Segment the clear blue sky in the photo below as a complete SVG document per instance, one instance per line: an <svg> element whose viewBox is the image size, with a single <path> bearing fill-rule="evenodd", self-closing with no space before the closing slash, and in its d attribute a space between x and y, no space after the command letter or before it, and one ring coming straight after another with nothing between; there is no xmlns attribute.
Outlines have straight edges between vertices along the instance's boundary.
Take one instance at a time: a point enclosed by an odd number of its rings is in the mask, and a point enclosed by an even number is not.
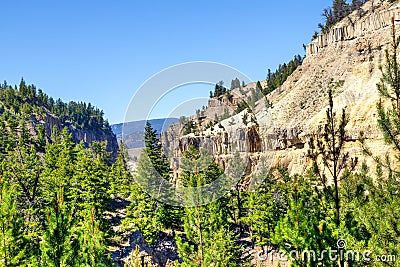
<svg viewBox="0 0 400 267"><path fill-rule="evenodd" d="M122 122L128 104L135 91L147 79L164 68L177 64L190 61L213 61L229 65L241 71L255 81L265 79L267 68L275 69L278 64L288 61L296 54L303 54L303 43L308 43L321 18L322 9L332 4L330 0L284 1L225 1L221 0L187 1L145 1L121 0L111 1L95 0L41 1L2 0L0 5L1 9L0 31L2 35L0 46L1 63L0 68L0 81L7 80L9 84L18 84L22 76L29 83L33 83L54 98L60 98L65 101L87 101L104 110L106 118L112 123Z"/></svg>

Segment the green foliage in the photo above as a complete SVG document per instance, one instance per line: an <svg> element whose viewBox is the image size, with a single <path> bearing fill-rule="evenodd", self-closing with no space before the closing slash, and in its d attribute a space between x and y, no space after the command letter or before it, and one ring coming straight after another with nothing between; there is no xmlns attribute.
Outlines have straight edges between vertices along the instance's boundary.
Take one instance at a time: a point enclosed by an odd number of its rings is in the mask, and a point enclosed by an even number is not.
<svg viewBox="0 0 400 267"><path fill-rule="evenodd" d="M318 28L319 28L322 34L326 34L336 23L340 21L351 13L355 10L360 11L361 7L364 3L369 0L352 0L351 4L349 4L344 0L333 0L332 7L325 8L322 13L322 17L324 18L324 22L318 24ZM315 39L319 34L318 32L315 32L312 39Z"/></svg>
<svg viewBox="0 0 400 267"><path fill-rule="evenodd" d="M132 175L127 168L127 149L121 140L120 144L117 159L112 166L110 175L111 181L111 193L119 197L128 198L130 194L130 188L133 181Z"/></svg>
<svg viewBox="0 0 400 267"><path fill-rule="evenodd" d="M190 133L198 134L198 128L196 122L192 121L194 120L190 120L184 125L184 129L183 134L185 135L192 134Z"/></svg>
<svg viewBox="0 0 400 267"><path fill-rule="evenodd" d="M46 144L46 139L44 127L38 126L38 139L34 140L27 128L28 117L22 115L20 123L10 118L5 121L0 117L0 130L5 134L0 140L0 226L1 230L0 239L0 261L2 266L80 266L86 264L93 266L102 265L107 242L109 227L104 218L103 213L108 209L109 195L109 174L111 167L107 164L105 146L96 143L88 149L75 145L67 129L60 132L54 130L51 144ZM28 90L23 85L21 90Z"/></svg>
<svg viewBox="0 0 400 267"><path fill-rule="evenodd" d="M229 213L232 217L235 223L239 228L239 234L242 235L243 231L242 219L244 215L244 204L243 206L244 198L243 182L246 168L245 164L238 151L235 151L233 157L230 161L229 166L227 169L227 175L230 180L234 182L234 188L230 192L228 199L230 200L228 205Z"/></svg>
<svg viewBox="0 0 400 267"><path fill-rule="evenodd" d="M286 214L282 216L275 230L273 237L273 243L278 244L281 249L289 255L292 250L296 250L299 256L294 262L294 266L318 266L319 264L316 259L302 257L304 250L313 250L319 256L323 250L336 247L337 238L334 233L336 227L333 219L333 212L326 208L327 204L318 194L315 194L315 185L311 186L311 181L299 176L300 177L294 177L292 185L293 189L289 196L288 202L289 206ZM327 257L323 262L325 264L332 264Z"/></svg>
<svg viewBox="0 0 400 267"><path fill-rule="evenodd" d="M271 239L275 231L275 228L281 217L286 213L287 203L286 195L290 185L288 185L283 181L279 182L270 175L269 171L265 165L265 159L261 159L261 168L259 173L253 178L256 187L257 186L256 190L248 193L248 197L244 201L245 217L241 220L249 227L252 243L261 247L272 244ZM281 173L286 176L288 174Z"/></svg>
<svg viewBox="0 0 400 267"><path fill-rule="evenodd" d="M110 130L102 118L102 112L89 105L71 103L67 105L60 101L55 102L41 91L21 80L20 86L13 88L5 82L0 87L0 250L0 266L101 266L109 261L105 260L105 252L107 248L110 229L104 215L109 210L110 194L110 175L116 176L116 181L125 181L127 174L121 166L126 164L121 154L115 166L111 166L109 154L105 148L105 143L94 143L88 148L75 144L67 128L61 130L55 125L50 136L44 124L31 124L32 116L41 121L51 112L60 117L63 124L72 126L76 123L70 115L82 115L80 123L86 127L102 128ZM117 195L123 195L129 189L113 187ZM127 186L127 181L123 184Z"/></svg>
<svg viewBox="0 0 400 267"><path fill-rule="evenodd" d="M65 103L59 99L55 100L44 93L40 88L38 91L34 85L27 85L23 78L18 87L12 88L6 81L2 84L0 84L0 102L2 103L2 107L0 110L0 114L8 111L14 114L24 114L31 115L32 111L41 109L43 112L43 109L56 115L64 122L69 122L79 128L92 129L103 129L111 131L109 123L103 118L104 112L88 103L70 101L69 103Z"/></svg>
<svg viewBox="0 0 400 267"><path fill-rule="evenodd" d="M393 146L391 151L382 158L373 154L366 145L363 133L361 140L365 153L373 158L377 164L376 173L377 178L373 180L368 176L366 166L362 177L363 185L359 187L360 197L353 199L354 212L357 223L363 226L368 235L363 242L355 242L359 247L368 249L372 251L373 255L400 255L400 249L398 245L400 242L400 227L399 223L400 213L400 198L398 193L400 186L399 156L400 148L399 144L400 106L400 70L398 60L399 46L400 38L396 36L395 30L394 19L392 22L392 38L391 47L385 51L385 65L381 67L382 77L380 81L377 85L377 88L383 98L377 103L378 115L378 124L380 127L386 144ZM398 262L390 262L386 265L393 266L398 266ZM383 263L373 261L378 266L383 266Z"/></svg>
<svg viewBox="0 0 400 267"><path fill-rule="evenodd" d="M133 230L139 230L143 235L146 241L151 244L155 244L158 240L159 234L162 230L176 226L180 224L181 216L181 209L159 201L160 197L162 199L164 191L162 190L164 181L169 181L170 177L170 170L169 163L164 155L156 132L148 122L145 128L145 148L138 161L138 164L134 178L135 182L131 184L130 190L131 192L129 199L131 202L127 209L127 215L123 222L125 228ZM147 188L148 192L146 192L141 188Z"/></svg>
<svg viewBox="0 0 400 267"><path fill-rule="evenodd" d="M218 82L215 86L213 97L218 97L225 94L230 91L225 87L224 86L223 87L224 83L225 82L222 81ZM210 95L211 97L211 94Z"/></svg>
<svg viewBox="0 0 400 267"><path fill-rule="evenodd" d="M246 126L247 126L248 120L248 118L249 116L247 112L243 114L242 119L242 123Z"/></svg>
<svg viewBox="0 0 400 267"><path fill-rule="evenodd" d="M351 159L348 152L344 152L344 144L346 136L345 127L347 123L347 119L345 109L342 109L342 113L339 119L336 118L336 112L333 111L333 98L332 91L330 88L328 92L329 100L329 106L326 112L326 122L323 130L321 133L317 133L315 137L310 138L308 156L312 160L314 173L318 176L324 191L328 199L333 199L335 208L335 218L336 226L340 226L340 208L339 183L347 178L351 170L354 169L357 162L357 158ZM333 179L333 187L329 183L329 179ZM324 167L322 170L320 164ZM328 172L330 176L326 176Z"/></svg>
<svg viewBox="0 0 400 267"><path fill-rule="evenodd" d="M24 235L23 230L23 218L19 214L17 208L17 202L14 196L16 195L15 186L10 185L1 175L0 177L0 265L5 266L19 266L26 263L26 244L28 241Z"/></svg>
<svg viewBox="0 0 400 267"><path fill-rule="evenodd" d="M284 65L279 65L277 69L272 73L270 69L268 69L267 74L267 85L264 89L263 87L262 90L263 94L266 95L273 91L282 85L291 74L296 70L298 66L302 65L303 59L303 57L297 54L294 58L287 63L282 64Z"/></svg>
<svg viewBox="0 0 400 267"><path fill-rule="evenodd" d="M176 240L179 254L183 262L180 266L237 266L236 258L237 248L234 243L234 235L229 228L227 209L223 200L216 200L204 206L195 205L203 202L205 195L201 193L201 186L209 183L219 178L223 171L214 163L205 168L209 161L204 154L192 147L183 155L187 160L185 164L190 167L188 171L183 172L181 178L184 184L189 187L192 193L187 195L186 203L192 203L191 207L185 208L185 212L183 217L184 225L184 237L177 236Z"/></svg>
<svg viewBox="0 0 400 267"><path fill-rule="evenodd" d="M178 248L179 255L184 262L179 266L238 266L236 259L237 248L234 243L234 234L229 230L229 226L226 215L220 201L216 201L205 206L194 207L185 209L184 224L185 238L177 236L176 240Z"/></svg>
<svg viewBox="0 0 400 267"><path fill-rule="evenodd" d="M48 208L46 215L47 218L45 232L42 238L40 245L42 262L47 266L57 266L74 265L78 255L77 251L79 245L76 238L74 237L75 219L72 215L71 211L64 201L64 188L61 186L54 194L53 203Z"/></svg>
<svg viewBox="0 0 400 267"><path fill-rule="evenodd" d="M236 109L236 111L234 112L239 113L246 109L250 109L250 107L246 101L242 101L238 103Z"/></svg>
<svg viewBox="0 0 400 267"><path fill-rule="evenodd" d="M131 203L127 208L126 217L123 221L123 225L126 229L139 230L143 235L145 239L149 244L155 244L158 240L158 234L163 228L163 226L159 216L158 217L160 207L155 199L142 190L141 185L152 182L151 177L155 177L155 172L148 157L147 157L142 154L139 159L135 180L139 183L133 183L130 190L131 192L129 199ZM149 187L154 186L149 183Z"/></svg>
<svg viewBox="0 0 400 267"><path fill-rule="evenodd" d="M386 65L380 67L382 73L382 77L380 81L377 85L378 90L382 97L390 102L392 106L386 108L381 100L377 105L378 113L378 123L381 129L385 139L385 142L393 146L395 150L400 151L400 135L398 130L400 125L400 71L398 59L399 47L400 38L395 36L394 20L393 23L392 38L391 47L391 51L385 50Z"/></svg>
<svg viewBox="0 0 400 267"><path fill-rule="evenodd" d="M237 89L235 88L240 88L241 86L240 80L237 78L235 78L235 79L231 81L231 82L230 90Z"/></svg>
<svg viewBox="0 0 400 267"><path fill-rule="evenodd" d="M102 159L101 154L94 154L92 147L87 150L80 146L77 153L76 168L73 179L79 189L76 196L81 200L78 205L81 210L94 210L95 219L100 221L103 220L103 214L107 209L107 205L110 200L109 192L110 188L109 169L104 160ZM102 224L102 230L106 229ZM105 151L105 146L103 146L103 151Z"/></svg>
<svg viewBox="0 0 400 267"><path fill-rule="evenodd" d="M102 222L96 219L96 212L94 208L92 209L86 209L82 214L82 219L78 225L77 229L79 244L79 252L75 260L79 263L76 265L91 266L102 266L104 259L104 253L106 249L105 245L106 243L105 233L102 229Z"/></svg>

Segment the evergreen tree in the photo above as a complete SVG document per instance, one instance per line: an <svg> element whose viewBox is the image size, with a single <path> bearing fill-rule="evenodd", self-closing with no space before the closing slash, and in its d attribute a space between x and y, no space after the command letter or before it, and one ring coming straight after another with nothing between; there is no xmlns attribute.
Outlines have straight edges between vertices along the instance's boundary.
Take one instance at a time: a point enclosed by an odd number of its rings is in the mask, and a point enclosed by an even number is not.
<svg viewBox="0 0 400 267"><path fill-rule="evenodd" d="M92 209L86 209L82 214L82 219L79 224L76 231L77 231L79 243L79 249L77 257L74 259L79 263L76 265L85 266L103 266L106 264L103 264L105 256L104 255L106 248L107 241L106 238L106 234L102 228L102 222L96 218L96 212L94 208Z"/></svg>
<svg viewBox="0 0 400 267"><path fill-rule="evenodd" d="M138 165L134 177L135 183L132 184L130 199L131 204L127 209L127 215L124 221L125 227L134 230L140 230L147 241L152 244L158 241L158 235L163 229L172 228L180 224L181 220L181 210L179 207L160 201L169 198L169 187L168 183L170 179L170 165L164 154L156 132L148 121L145 128L145 134L144 138L146 146L138 161ZM142 189L146 187L147 193Z"/></svg>
<svg viewBox="0 0 400 267"><path fill-rule="evenodd" d="M169 184L171 171L170 164L165 155L162 148L162 145L155 130L154 130L149 122L146 123L144 139L145 139L145 152L143 157L148 157L151 163L152 175L150 176L139 175L138 179L146 179L148 182L148 186L153 192L157 192L157 197L160 199L169 199L169 196L171 189ZM154 200L154 209L157 210L161 220L165 228L169 228L174 225L178 225L180 221L180 217L181 209L175 206ZM144 165L147 165L147 160L143 160Z"/></svg>
<svg viewBox="0 0 400 267"><path fill-rule="evenodd" d="M328 89L329 102L329 106L326 112L326 121L323 132L319 134L323 136L322 138L316 137L310 138L308 156L313 161L313 171L318 176L327 199L333 199L335 212L335 222L337 227L339 227L341 219L340 212L341 205L340 207L339 183L348 177L349 173L348 169L353 170L357 162L357 158L353 159L350 158L348 152L344 152L344 142L346 137L345 128L347 121L345 110L343 108L339 121L336 117L336 112L333 111L333 102L332 89ZM329 182L329 178L333 179L333 189ZM326 176L328 172L330 176Z"/></svg>
<svg viewBox="0 0 400 267"><path fill-rule="evenodd" d="M62 186L54 192L53 204L48 209L47 213L46 230L44 234L40 245L42 262L44 266L53 266L57 267L62 266L73 266L78 258L78 253L79 245L77 241L74 237L75 223L75 219L64 201L64 189Z"/></svg>
<svg viewBox="0 0 400 267"><path fill-rule="evenodd" d="M37 136L36 145L38 150L42 152L44 152L44 151L46 144L46 133L45 128L42 124L38 124L36 128L37 132Z"/></svg>
<svg viewBox="0 0 400 267"><path fill-rule="evenodd" d="M27 264L30 261L26 251L27 240L22 230L24 222L18 211L17 206L15 186L11 185L5 180L3 175L0 173L0 265L5 266L19 266ZM1 167L3 173L4 162L2 162Z"/></svg>
<svg viewBox="0 0 400 267"><path fill-rule="evenodd" d="M246 166L245 166L241 157L238 151L236 151L231 161L227 170L227 174L230 180L234 181L234 189L230 191L231 205L231 210L232 208L231 214L234 214L234 219L235 223L239 226L239 232L241 236L243 232L242 218L244 214L243 205L244 200L243 199L243 193L244 195L243 186L243 181L244 179Z"/></svg>
<svg viewBox="0 0 400 267"><path fill-rule="evenodd" d="M351 7L352 10L356 10L360 9L362 5L367 1L365 0L352 0Z"/></svg>
<svg viewBox="0 0 400 267"><path fill-rule="evenodd" d="M169 180L170 176L170 169L169 164L163 152L161 143L160 142L156 130L154 130L149 122L146 122L144 137L145 145L145 152L147 155L156 171L165 179Z"/></svg>
<svg viewBox="0 0 400 267"><path fill-rule="evenodd" d="M23 229L29 242L27 244L27 255L34 255L38 253L41 230L40 222L43 215L43 211L41 203L41 189L39 185L39 181L43 166L38 155L35 150L35 148L21 143L22 139L21 138L14 151L9 151L6 158L7 164L7 170L3 173L5 178L10 184L15 185L16 194L14 197L17 199L18 209L24 220L24 224Z"/></svg>
<svg viewBox="0 0 400 267"><path fill-rule="evenodd" d="M334 0L332 6L333 14L335 23L341 20L345 17L350 13L350 8L346 1L347 0Z"/></svg>
<svg viewBox="0 0 400 267"><path fill-rule="evenodd" d="M372 251L374 255L399 255L400 249L398 245L400 242L400 226L398 218L400 217L400 197L398 193L400 186L399 153L400 155L400 135L399 131L400 121L400 68L398 60L400 37L396 36L394 18L392 21L392 40L390 48L385 50L385 57L386 61L384 65L380 67L382 73L382 77L380 81L376 86L383 99L377 103L378 115L378 125L380 126L384 139L387 144L392 146L392 150L383 158L375 156L365 144L364 138L360 139L364 145L364 152L373 157L377 163L376 180L364 179L365 183L363 189L363 197L358 199L356 203L356 215L360 224L364 226L371 236L368 242L368 248ZM387 265L396 266L396 262L392 262ZM380 264L378 261L373 264Z"/></svg>
<svg viewBox="0 0 400 267"><path fill-rule="evenodd" d="M201 187L219 178L223 171L212 163L206 167L209 160L204 157L206 156L192 147L184 154L186 167L181 177L185 186L187 186L191 193L187 194L185 200L189 207L185 208L184 221L184 225L185 239L179 236L176 238L179 254L183 261L182 266L237 266L236 256L237 248L234 243L234 235L229 229L228 217L226 204L224 200L203 199L211 196L203 193ZM201 204L211 200L211 203L201 206Z"/></svg>
<svg viewBox="0 0 400 267"><path fill-rule="evenodd" d="M160 233L163 229L162 223L154 208L153 202L149 196L144 192L141 189L137 184L133 184L131 196L130 198L131 204L127 207L126 216L122 223L125 229L128 229L134 231L139 230L142 234L145 240L150 244L155 244L159 239Z"/></svg>
<svg viewBox="0 0 400 267"><path fill-rule="evenodd" d="M241 84L240 85L240 80L237 78L235 78L235 79L231 81L231 85L230 90L237 89L235 88L240 88Z"/></svg>
<svg viewBox="0 0 400 267"><path fill-rule="evenodd" d="M95 153L90 149L86 150L81 146L77 154L76 171L73 180L76 181L77 185L80 185L79 190L79 205L81 210L88 211L94 210L95 221L102 221L101 228L103 231L106 226L103 216L104 212L108 210L108 204L110 200L109 189L110 191L110 185L108 167L101 156L101 154L94 157Z"/></svg>
<svg viewBox="0 0 400 267"><path fill-rule="evenodd" d="M275 178L270 175L268 170L265 165L265 159L261 159L260 163L261 167L260 172L253 178L254 182L254 186L257 186L257 189L248 193L248 197L244 200L245 216L242 221L248 225L251 239L253 245L261 246L263 250L266 245L272 246L271 239L274 233L275 228L281 217L286 213L287 205L287 200L285 196L287 195L288 188L285 183L289 181L288 175L282 171L280 173L284 179L278 183Z"/></svg>
<svg viewBox="0 0 400 267"><path fill-rule="evenodd" d="M125 146L121 140L120 144L117 159L112 166L110 175L111 179L111 193L117 196L119 196L127 199L129 197L131 184L133 181L132 176L129 171L127 165L127 151Z"/></svg>
<svg viewBox="0 0 400 267"><path fill-rule="evenodd" d="M273 243L278 245L285 252L287 257L292 261L294 266L320 266L320 264L328 266L337 266L335 262L330 261L329 257L324 257L320 262L318 258L325 249L327 251L332 248L336 248L337 237L335 235L336 228L334 220L330 219L334 216L332 209L326 208L327 204L321 196L315 193L316 184L309 180L310 177L295 176L291 185L292 188L288 200L289 207L285 215L281 217L277 225L272 239ZM310 253L303 253L306 251L312 251L316 254ZM293 250L297 254L292 254Z"/></svg>
<svg viewBox="0 0 400 267"><path fill-rule="evenodd" d="M296 55L291 61L282 65L280 64L273 74L270 69L268 69L267 74L267 86L260 91L262 91L264 95L266 95L273 91L282 85L292 73L296 70L298 66L302 65L303 59L300 55Z"/></svg>
<svg viewBox="0 0 400 267"><path fill-rule="evenodd" d="M78 182L74 180L76 161L76 149L71 134L69 134L66 127L59 135L57 138L57 143L49 144L45 147L46 152L43 158L44 168L40 178L40 186L43 192L43 198L45 205L52 206L54 201L54 193L61 188L64 188L63 193L63 197L65 205L70 205L75 201L77 201L77 188Z"/></svg>

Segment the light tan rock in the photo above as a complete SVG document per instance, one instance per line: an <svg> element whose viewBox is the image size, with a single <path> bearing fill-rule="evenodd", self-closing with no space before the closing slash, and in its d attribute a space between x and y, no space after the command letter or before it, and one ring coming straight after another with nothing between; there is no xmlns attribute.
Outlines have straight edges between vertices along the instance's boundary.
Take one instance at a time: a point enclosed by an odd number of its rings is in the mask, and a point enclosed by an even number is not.
<svg viewBox="0 0 400 267"><path fill-rule="evenodd" d="M319 37L307 46L307 56L302 64L287 80L282 86L266 97L273 103L273 108L265 109L265 99L261 99L253 110L258 124L245 126L240 122L242 114L234 115L236 126L229 126L230 118L222 122L223 130L205 131L200 134L211 138L213 144L198 148L205 148L214 154L224 168L230 164L226 160L226 154L231 154L235 151L246 152L259 158L266 157L272 167L287 167L291 174L304 173L309 165L307 155L309 135L316 133L324 124L328 100L327 91L332 86L334 93L334 109L339 114L344 107L348 115L346 151L373 166L373 161L361 154L361 144L357 141L361 130L365 133L368 145L376 155L383 155L389 151L389 147L384 144L377 122L376 104L380 98L376 85L381 77L379 66L384 63L384 51L389 45L391 34L391 17L395 17L398 30L400 26L400 3L390 4L386 1L371 1L366 2L362 9L363 17L355 12L336 25L328 34ZM165 133L166 144L174 143L173 138L178 138L181 144L174 155L179 157L189 144L201 144L201 136L189 136L179 137L171 133ZM256 84L251 84L242 89L245 96ZM254 166L249 169L247 174L256 172L258 167ZM213 104L207 114L218 105ZM265 81L261 83L265 86Z"/></svg>

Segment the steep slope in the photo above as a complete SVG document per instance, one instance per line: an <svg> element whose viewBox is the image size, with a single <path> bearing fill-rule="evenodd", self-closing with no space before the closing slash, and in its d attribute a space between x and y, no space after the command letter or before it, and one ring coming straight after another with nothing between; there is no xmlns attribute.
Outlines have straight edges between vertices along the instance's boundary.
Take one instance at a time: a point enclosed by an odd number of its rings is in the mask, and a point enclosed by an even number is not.
<svg viewBox="0 0 400 267"><path fill-rule="evenodd" d="M330 32L317 38L306 47L307 55L303 63L287 80L281 87L266 96L272 106L266 104L264 98L257 102L253 110L255 120L244 123L243 116L247 111L243 111L198 134L181 135L182 127L176 126L163 134L162 141L173 156L173 166L178 169L181 154L190 145L209 150L224 169L227 167L234 151L238 151L247 156L247 174L256 171L259 159L263 156L271 167L287 167L291 174L304 172L308 165L307 153L309 136L317 132L324 122L328 101L327 92L329 88L333 88L335 110L339 113L342 108L346 108L349 121L346 128L348 134L345 146L351 155L367 161L372 160L363 157L358 139L360 131L365 132L367 143L376 154L384 154L387 150L376 122L376 103L380 100L376 85L382 75L378 67L384 63L384 51L390 42L391 20L393 16L397 25L400 19L400 7L397 2L391 5L388 1L374 1L370 0L360 10L354 12L333 27ZM242 93L239 98L246 99L251 89L256 87L255 83L242 88ZM210 103L216 99L210 101L209 109L226 105L221 98L217 105Z"/></svg>

